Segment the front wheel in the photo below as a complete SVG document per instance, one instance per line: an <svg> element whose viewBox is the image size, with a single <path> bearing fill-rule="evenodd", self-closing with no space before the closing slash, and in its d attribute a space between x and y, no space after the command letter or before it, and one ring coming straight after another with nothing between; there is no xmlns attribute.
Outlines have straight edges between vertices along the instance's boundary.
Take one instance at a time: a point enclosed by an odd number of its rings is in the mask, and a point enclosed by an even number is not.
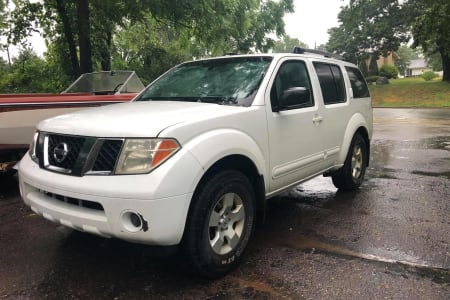
<svg viewBox="0 0 450 300"><path fill-rule="evenodd" d="M247 177L240 172L232 170L226 170L216 174L199 187L199 190L195 193L187 222L184 246L190 261L199 274L206 277L213 278L223 275L233 269L237 264L247 245L253 229L255 214L255 198L252 186Z"/></svg>
<svg viewBox="0 0 450 300"><path fill-rule="evenodd" d="M339 170L332 174L332 179L333 183L338 189L347 190L354 190L358 188L362 183L365 174L368 158L368 154L366 142L364 138L357 132L353 138L343 167Z"/></svg>

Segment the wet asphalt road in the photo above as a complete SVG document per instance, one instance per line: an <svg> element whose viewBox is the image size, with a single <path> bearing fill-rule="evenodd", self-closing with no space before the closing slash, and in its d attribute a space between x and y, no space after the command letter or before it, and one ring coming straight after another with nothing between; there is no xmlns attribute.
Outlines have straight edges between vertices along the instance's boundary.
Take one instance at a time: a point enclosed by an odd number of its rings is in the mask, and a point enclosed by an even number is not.
<svg viewBox="0 0 450 300"><path fill-rule="evenodd" d="M334 188L329 178L318 177L270 201L265 224L259 227L239 268L223 278L213 281L204 280L193 276L181 255L169 256L160 249L101 238L76 232L49 222L38 216L22 204L15 179L0 178L0 299L250 299L450 299L450 109L408 109L375 109L371 164L361 189L352 193L341 193Z"/></svg>

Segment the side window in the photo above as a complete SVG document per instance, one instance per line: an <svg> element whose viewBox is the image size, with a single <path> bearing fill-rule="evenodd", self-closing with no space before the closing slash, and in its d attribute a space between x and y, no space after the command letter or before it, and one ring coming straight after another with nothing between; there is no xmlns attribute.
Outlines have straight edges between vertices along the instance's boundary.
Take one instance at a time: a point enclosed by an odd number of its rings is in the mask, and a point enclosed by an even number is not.
<svg viewBox="0 0 450 300"><path fill-rule="evenodd" d="M356 98L365 98L370 96L368 88L365 80L362 74L359 70L359 69L351 67L346 67L346 70L348 74L353 92L353 97Z"/></svg>
<svg viewBox="0 0 450 300"><path fill-rule="evenodd" d="M341 69L337 65L322 63L315 62L314 65L320 84L324 102L326 104L332 104L345 102L346 100L345 86Z"/></svg>
<svg viewBox="0 0 450 300"><path fill-rule="evenodd" d="M284 62L279 69L272 87L270 95L272 108L273 111L277 111L291 109L314 106L314 102L310 80L306 65L303 61L294 60Z"/></svg>

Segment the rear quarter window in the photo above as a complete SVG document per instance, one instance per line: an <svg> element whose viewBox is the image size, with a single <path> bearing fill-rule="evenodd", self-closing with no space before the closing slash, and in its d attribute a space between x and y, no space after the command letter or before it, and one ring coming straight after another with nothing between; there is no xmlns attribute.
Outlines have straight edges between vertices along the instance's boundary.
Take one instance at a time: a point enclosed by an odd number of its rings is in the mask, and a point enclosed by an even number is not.
<svg viewBox="0 0 450 300"><path fill-rule="evenodd" d="M359 69L351 67L345 67L346 70L350 81L353 92L353 97L356 98L365 98L370 96L368 88L365 80L362 74Z"/></svg>

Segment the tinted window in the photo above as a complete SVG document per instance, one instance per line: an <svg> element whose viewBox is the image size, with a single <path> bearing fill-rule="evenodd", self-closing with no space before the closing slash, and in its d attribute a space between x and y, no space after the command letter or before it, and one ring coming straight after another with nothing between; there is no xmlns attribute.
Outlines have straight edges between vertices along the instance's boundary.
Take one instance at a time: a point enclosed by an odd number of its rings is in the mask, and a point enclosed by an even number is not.
<svg viewBox="0 0 450 300"><path fill-rule="evenodd" d="M335 65L328 64L322 63L314 63L314 65L320 84L324 102L326 104L331 104L336 103L345 102L346 99L345 94L345 87L343 78L342 73L339 67Z"/></svg>
<svg viewBox="0 0 450 300"><path fill-rule="evenodd" d="M345 67L348 74L351 84L353 92L353 97L356 98L363 98L368 97L370 96L368 88L365 80L363 76L360 71L356 68L349 67Z"/></svg>
<svg viewBox="0 0 450 300"><path fill-rule="evenodd" d="M309 107L314 105L313 97L309 75L305 63L302 61L287 61L282 64L278 72L271 90L271 102L273 111L277 111L281 109L292 109L304 107Z"/></svg>

